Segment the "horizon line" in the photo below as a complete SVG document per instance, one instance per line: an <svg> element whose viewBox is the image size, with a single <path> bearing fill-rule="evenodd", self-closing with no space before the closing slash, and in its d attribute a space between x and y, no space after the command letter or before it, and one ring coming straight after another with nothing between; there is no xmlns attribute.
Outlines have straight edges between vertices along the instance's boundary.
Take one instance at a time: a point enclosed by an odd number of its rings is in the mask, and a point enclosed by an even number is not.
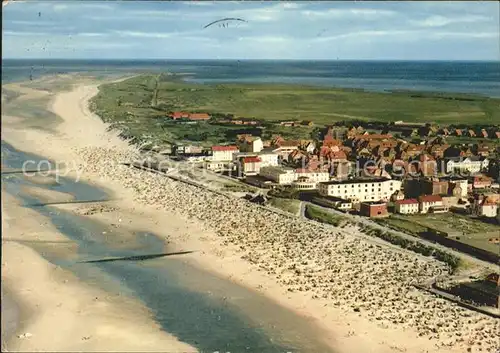
<svg viewBox="0 0 500 353"><path fill-rule="evenodd" d="M481 62L500 63L500 60L488 59L268 59L270 58L254 59L220 58L195 58L197 59L189 58L14 58L16 57L7 58L3 57L2 61L10 60L29 61L27 60L48 61L95 61L241 61L248 61L246 62L255 61L283 61L306 62L333 62L337 61L341 62L343 61L376 62L470 62Z"/></svg>

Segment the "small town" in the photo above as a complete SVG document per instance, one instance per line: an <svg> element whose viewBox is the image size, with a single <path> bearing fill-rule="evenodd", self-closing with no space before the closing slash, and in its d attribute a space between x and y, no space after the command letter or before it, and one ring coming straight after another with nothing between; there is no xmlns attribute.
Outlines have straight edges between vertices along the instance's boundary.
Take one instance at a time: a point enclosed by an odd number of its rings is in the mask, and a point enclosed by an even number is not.
<svg viewBox="0 0 500 353"><path fill-rule="evenodd" d="M390 212L402 214L455 212L487 218L498 218L500 170L498 160L498 145L478 142L474 143L451 144L446 141L447 136L460 136L466 133L471 137L477 137L473 129L457 129L439 128L424 124L398 122L379 127L382 133L371 133L361 125L355 127L335 126L325 127L319 140L287 140L278 135L269 141L250 134L241 134L231 143L206 148L199 145L173 145L170 154L182 160L194 163L208 170L226 174L249 184L266 189L293 189L299 192L312 191L329 202L333 207L343 211L356 211L366 217L385 217ZM174 112L171 119L182 117L194 121L211 119L209 114ZM481 129L481 136L494 140L500 138L500 131ZM236 119L233 124L259 125L256 120L246 121ZM288 126L309 125L313 122L284 122ZM418 137L419 143L409 142L408 136Z"/></svg>

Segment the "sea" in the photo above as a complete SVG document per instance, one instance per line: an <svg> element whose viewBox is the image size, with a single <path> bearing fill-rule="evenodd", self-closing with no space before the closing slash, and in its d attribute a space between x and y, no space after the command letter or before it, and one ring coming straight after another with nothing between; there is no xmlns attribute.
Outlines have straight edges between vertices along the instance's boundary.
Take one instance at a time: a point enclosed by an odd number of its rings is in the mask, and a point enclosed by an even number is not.
<svg viewBox="0 0 500 353"><path fill-rule="evenodd" d="M2 64L2 83L26 80L42 76L69 73L90 73L94 75L119 75L133 73L158 72L166 72L184 74L187 81L201 83L279 83L362 89L368 91L388 92L397 90L431 92L460 93L500 98L500 62L419 61L339 61L239 60L64 60L3 59Z"/></svg>

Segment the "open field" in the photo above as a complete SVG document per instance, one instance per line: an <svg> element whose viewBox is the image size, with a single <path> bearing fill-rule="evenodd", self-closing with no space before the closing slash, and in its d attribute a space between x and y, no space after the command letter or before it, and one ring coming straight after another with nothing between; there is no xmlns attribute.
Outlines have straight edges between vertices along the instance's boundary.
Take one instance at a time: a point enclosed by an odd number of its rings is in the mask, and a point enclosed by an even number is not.
<svg viewBox="0 0 500 353"><path fill-rule="evenodd" d="M319 207L312 205L306 205L305 212L306 217L313 220L323 223L329 224L331 225L338 226L346 222L346 218L323 210Z"/></svg>
<svg viewBox="0 0 500 353"><path fill-rule="evenodd" d="M320 126L344 120L373 120L389 122L397 120L440 123L444 124L473 123L500 124L499 99L459 95L406 92L378 93L359 90L276 84L228 84L220 85L198 84L183 82L176 76L154 75L142 75L117 83L106 84L100 87L100 92L92 101L93 110L106 121L125 127L131 136L152 135L160 142L179 141L201 141L214 143L226 141L239 133L251 132L256 127L228 126L203 123L191 124L172 123L167 117L167 112L178 110L193 112L206 112L212 114L231 114L236 117L251 118L263 121L263 127L255 135L262 134L265 139L277 133L290 138L309 138L317 133L316 128L304 127L281 127L266 122L285 120L309 120Z"/></svg>
<svg viewBox="0 0 500 353"><path fill-rule="evenodd" d="M500 230L499 225L487 223L481 220L453 213L447 213L445 214L409 215L404 216L398 215L393 215L388 218L379 220L379 223L387 224L393 228L418 236L422 232L426 231L428 227L444 232L448 233L449 237L469 245L495 253L500 250L500 245L489 242L488 239L497 236Z"/></svg>
<svg viewBox="0 0 500 353"><path fill-rule="evenodd" d="M271 206L278 208L282 210L293 214L297 214L299 210L300 206L300 202L301 201L292 199L276 198L270 198L268 204Z"/></svg>

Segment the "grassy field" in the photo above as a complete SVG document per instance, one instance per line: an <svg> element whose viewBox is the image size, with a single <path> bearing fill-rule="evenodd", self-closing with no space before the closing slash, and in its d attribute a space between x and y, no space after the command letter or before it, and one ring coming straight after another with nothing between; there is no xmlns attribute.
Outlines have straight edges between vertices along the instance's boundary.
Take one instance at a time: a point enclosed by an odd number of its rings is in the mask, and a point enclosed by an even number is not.
<svg viewBox="0 0 500 353"><path fill-rule="evenodd" d="M293 214L297 214L299 210L300 205L300 201L298 200L291 199L275 198L270 198L269 201L269 205L282 210Z"/></svg>
<svg viewBox="0 0 500 353"><path fill-rule="evenodd" d="M330 225L339 226L346 223L347 219L345 217L331 213L327 211L322 210L320 207L312 205L306 205L305 212L305 216L310 219L323 223L330 224Z"/></svg>
<svg viewBox="0 0 500 353"><path fill-rule="evenodd" d="M237 134L249 130L236 126L226 126L203 123L185 125L169 121L166 116L168 111L179 110L225 114L232 114L236 117L253 118L269 122L280 120L310 120L321 126L343 120L358 119L362 120L435 122L444 124L477 123L500 124L500 100L462 95L420 94L406 92L386 93L365 92L361 90L356 90L277 84L229 84L217 85L186 83L175 76L153 75L141 75L121 82L102 85L99 94L92 100L92 109L105 120L128 130L131 136L152 135L160 142L177 141L199 141L214 143L223 142ZM281 134L289 138L311 138L317 135L317 129L302 127L284 127L266 123L260 132L265 139L275 134Z"/></svg>
<svg viewBox="0 0 500 353"><path fill-rule="evenodd" d="M471 218L466 216L452 213L445 213L446 214L410 215L405 216L395 215L379 221L379 223L384 223L395 229L400 230L418 236L419 233L425 231L428 227L448 233L449 236L463 243L479 248L496 253L500 250L500 246L489 242L488 238L497 237L500 232L500 226L494 224L486 223L478 219Z"/></svg>

